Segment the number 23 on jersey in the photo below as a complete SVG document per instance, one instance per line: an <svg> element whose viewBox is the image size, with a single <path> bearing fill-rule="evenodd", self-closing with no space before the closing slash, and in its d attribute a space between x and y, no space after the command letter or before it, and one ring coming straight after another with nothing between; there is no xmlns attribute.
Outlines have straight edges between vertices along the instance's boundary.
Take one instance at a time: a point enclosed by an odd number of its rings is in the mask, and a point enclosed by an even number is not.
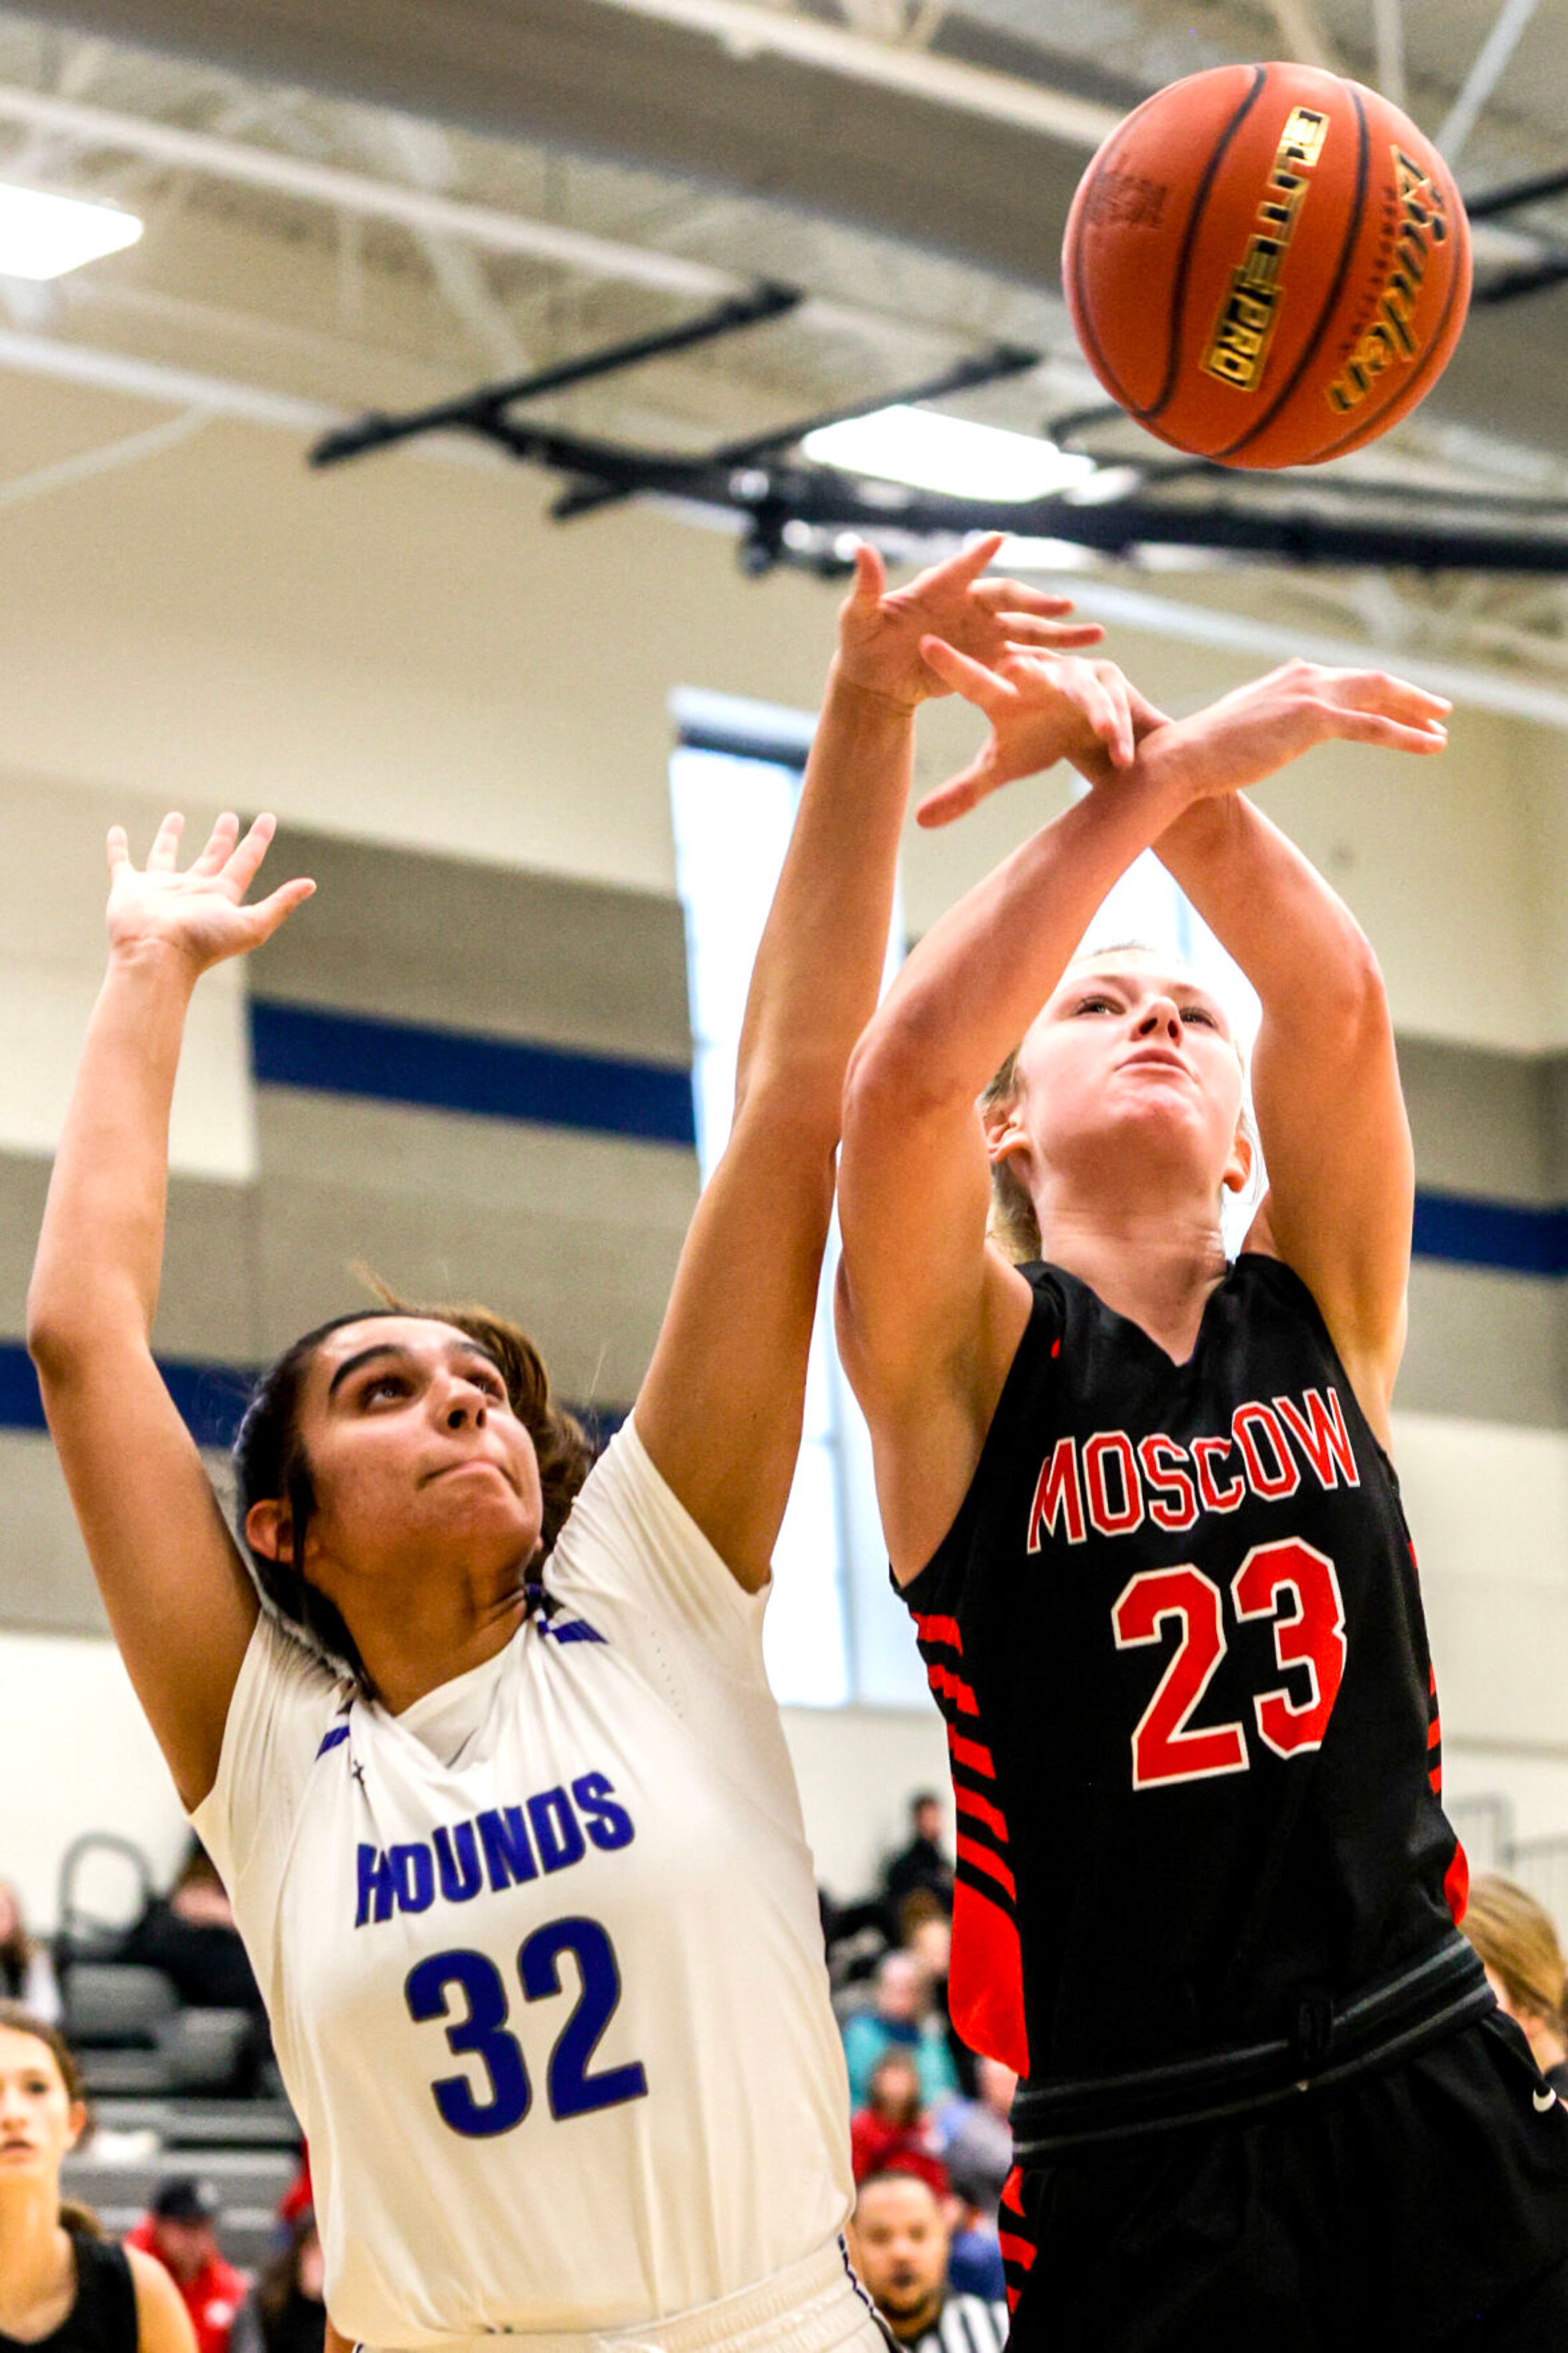
<svg viewBox="0 0 1568 2353"><path fill-rule="evenodd" d="M1142 1571L1130 1580L1112 1607L1112 1627L1119 1650L1163 1643L1173 1625L1180 1630L1176 1648L1131 1736L1132 1784L1138 1790L1247 1770L1251 1763L1248 1727L1236 1721L1194 1728L1192 1721L1226 1652L1225 1593L1213 1577L1187 1563ZM1298 1538L1255 1546L1231 1579L1230 1602L1237 1621L1270 1620L1278 1670L1297 1670L1293 1681L1254 1696L1254 1736L1282 1759L1321 1747L1342 1679L1346 1651L1343 1605L1333 1561Z"/></svg>

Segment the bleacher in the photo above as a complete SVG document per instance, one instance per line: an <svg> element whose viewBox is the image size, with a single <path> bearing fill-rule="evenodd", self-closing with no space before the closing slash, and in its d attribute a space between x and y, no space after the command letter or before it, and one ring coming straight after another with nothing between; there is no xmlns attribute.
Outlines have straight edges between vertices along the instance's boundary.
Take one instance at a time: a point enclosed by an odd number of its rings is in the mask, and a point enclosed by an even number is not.
<svg viewBox="0 0 1568 2353"><path fill-rule="evenodd" d="M254 2024L247 2010L186 2008L163 1971L119 1957L129 1926L153 1888L146 1859L126 1841L92 1834L75 1842L64 1859L55 1956L64 2007L61 2025L80 2062L95 2128L88 2146L67 2161L63 2178L66 2195L92 2208L108 2233L118 2237L141 2220L160 2187L175 2177L195 2176L215 2191L221 2206L218 2239L231 2263L254 2269L277 2245L277 2205L297 2174L301 2136L273 2065L263 2066L255 2094L240 2098L229 2092ZM112 1903L101 1902L105 1867L121 1880ZM83 1892L96 1873L100 1884L99 1909L89 1909Z"/></svg>

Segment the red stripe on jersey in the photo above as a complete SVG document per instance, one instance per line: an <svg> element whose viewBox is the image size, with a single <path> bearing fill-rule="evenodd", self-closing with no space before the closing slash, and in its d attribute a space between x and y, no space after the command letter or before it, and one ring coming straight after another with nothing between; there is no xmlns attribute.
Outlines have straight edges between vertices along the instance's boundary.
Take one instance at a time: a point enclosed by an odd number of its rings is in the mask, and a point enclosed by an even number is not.
<svg viewBox="0 0 1568 2353"><path fill-rule="evenodd" d="M948 1745L952 1759L989 1779L995 1780L995 1767L990 1753L984 1746L960 1735L951 1725L948 1729Z"/></svg>
<svg viewBox="0 0 1568 2353"><path fill-rule="evenodd" d="M1003 2062L1017 2074L1027 2076L1029 2061L1024 2010L1021 1957L1016 1926L1000 1906L963 1880L955 1887L949 1988L950 2016L970 2049Z"/></svg>
<svg viewBox="0 0 1568 2353"><path fill-rule="evenodd" d="M1016 2165L1009 2174L1001 2192L998 2238L1005 2268L1006 2296L1010 2316L1014 2314L1034 2263L1037 2249L1028 2233L1029 2226L1022 2208L1022 2172Z"/></svg>
<svg viewBox="0 0 1568 2353"><path fill-rule="evenodd" d="M1441 1730L1440 1718L1435 1715L1429 1724L1428 1739L1428 1749L1434 1748L1439 1746L1441 1741Z"/></svg>
<svg viewBox="0 0 1568 2353"><path fill-rule="evenodd" d="M1013 1874L1003 1861L989 1849L963 1836L961 1831L954 1841L957 1857L982 1870L999 1883L1010 1896L1016 1896L1016 1891Z"/></svg>
<svg viewBox="0 0 1568 2353"><path fill-rule="evenodd" d="M928 1666L928 1680L932 1690L949 1696L963 1714L977 1716L979 1713L978 1703L971 1687L960 1677L940 1663Z"/></svg>
<svg viewBox="0 0 1568 2353"><path fill-rule="evenodd" d="M1005 1843L1008 1838L1007 1823L1002 1812L978 1793L961 1786L954 1785L955 1806L959 1812L970 1814L991 1829Z"/></svg>
<svg viewBox="0 0 1568 2353"><path fill-rule="evenodd" d="M1464 1847L1456 1840L1455 1852L1444 1879L1444 1894L1456 1926L1462 1923L1468 1905L1469 1881L1469 1869Z"/></svg>
<svg viewBox="0 0 1568 2353"><path fill-rule="evenodd" d="M920 1636L925 1641L945 1644L963 1656L963 1640L957 1621L949 1616L915 1614L915 1620Z"/></svg>

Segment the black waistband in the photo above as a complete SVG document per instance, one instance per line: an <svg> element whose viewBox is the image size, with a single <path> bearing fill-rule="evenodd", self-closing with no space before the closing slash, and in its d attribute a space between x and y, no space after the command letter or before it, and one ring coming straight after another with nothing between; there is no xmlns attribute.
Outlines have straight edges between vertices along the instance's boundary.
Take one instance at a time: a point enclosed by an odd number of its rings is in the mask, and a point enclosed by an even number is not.
<svg viewBox="0 0 1568 2353"><path fill-rule="evenodd" d="M1486 2013L1494 2002L1479 1957L1457 1930L1423 1960L1373 1982L1342 2004L1319 1994L1301 1999L1293 2033L1139 2072L1075 2082L1053 2081L1021 2084L1012 2111L1016 2158L1024 2166L1159 2131L1238 2116L1393 2065Z"/></svg>

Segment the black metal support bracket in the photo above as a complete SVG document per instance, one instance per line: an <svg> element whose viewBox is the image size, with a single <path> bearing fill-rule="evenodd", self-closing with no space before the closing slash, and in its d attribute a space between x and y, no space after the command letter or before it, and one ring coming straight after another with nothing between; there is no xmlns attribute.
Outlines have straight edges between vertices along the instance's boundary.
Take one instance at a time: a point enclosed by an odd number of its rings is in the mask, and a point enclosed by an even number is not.
<svg viewBox="0 0 1568 2353"><path fill-rule="evenodd" d="M516 378L483 386L455 399L395 417L374 412L321 438L310 452L311 465L324 467L438 429L468 429L505 441L507 413L513 404L618 372L644 362L707 343L797 309L805 296L797 290L766 281L745 294L730 298L691 320L609 346Z"/></svg>
<svg viewBox="0 0 1568 2353"><path fill-rule="evenodd" d="M636 496L653 496L719 512L739 522L741 567L754 577L786 564L832 576L851 567L842 542L847 533L910 544L990 531L1058 540L1116 556L1149 545L1189 547L1304 565L1568 575L1568 536L1476 524L1473 501L1457 498L1446 517L1437 493L1431 517L1364 516L1284 503L1281 479L1226 476L1224 496L1185 499L1176 488L1218 470L1192 461L1155 464L1125 497L1098 503L1058 496L1016 502L986 501L868 482L798 457L798 446L810 431L898 403L927 400L1031 369L1040 353L1002 343L902 391L885 391L696 455L637 448L531 420L516 412L523 402L787 314L805 298L794 289L766 284L686 322L403 417L373 415L326 435L310 452L313 465L329 466L438 428L470 430L565 480L551 513L562 522ZM1379 496L1377 485L1324 478L1322 490L1354 505ZM1069 421L1078 426L1099 419L1098 408Z"/></svg>

